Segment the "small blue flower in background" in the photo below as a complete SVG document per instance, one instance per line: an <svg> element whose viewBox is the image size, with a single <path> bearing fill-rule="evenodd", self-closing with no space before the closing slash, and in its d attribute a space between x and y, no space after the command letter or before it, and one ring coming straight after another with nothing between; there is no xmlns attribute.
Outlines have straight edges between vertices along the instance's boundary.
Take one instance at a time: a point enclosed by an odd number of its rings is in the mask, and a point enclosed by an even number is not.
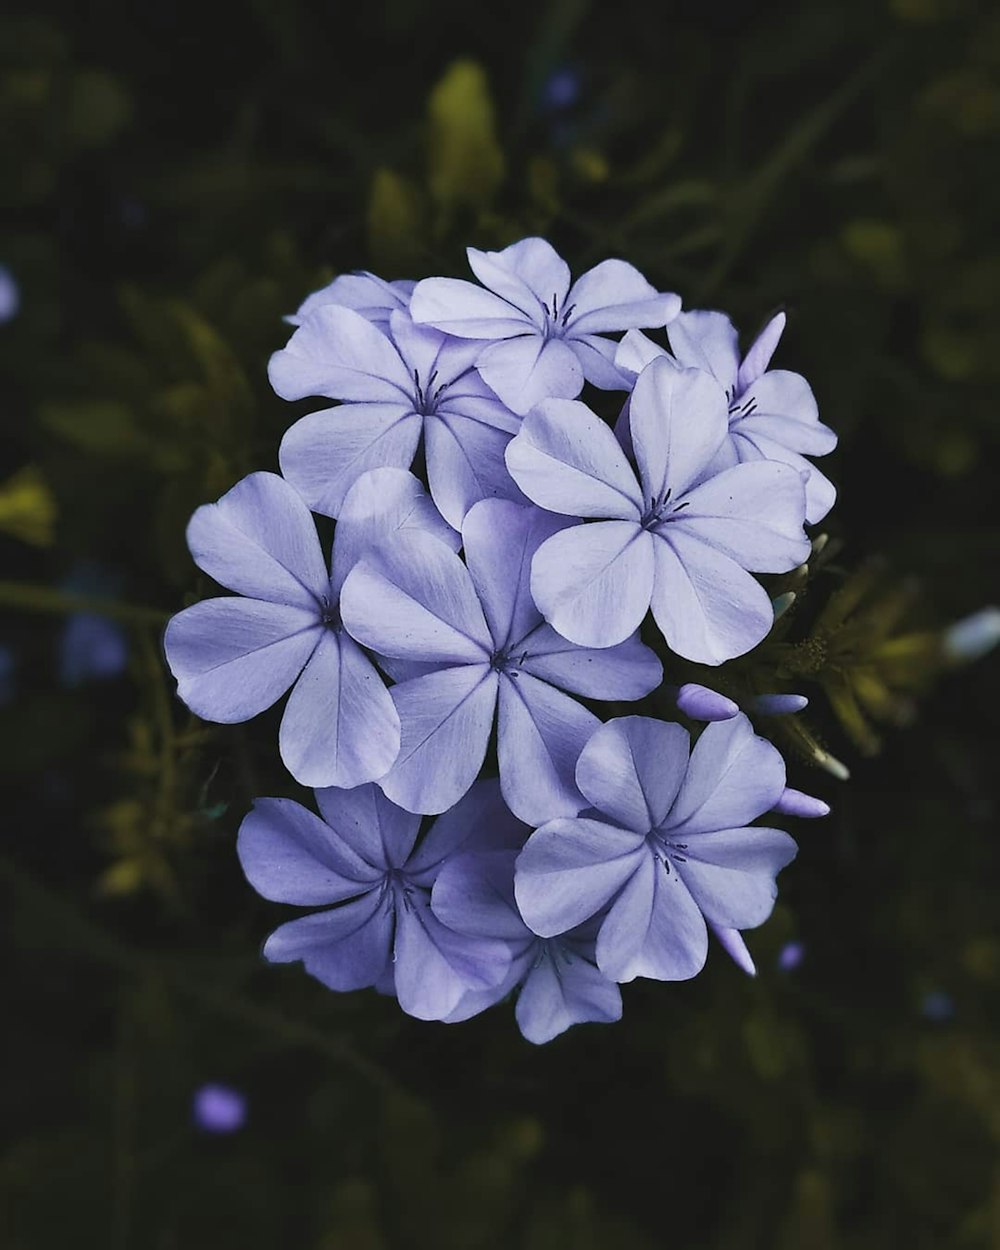
<svg viewBox="0 0 1000 1250"><path fill-rule="evenodd" d="M10 703L15 696L17 684L16 678L17 660L14 652L8 646L0 646L0 706Z"/></svg>
<svg viewBox="0 0 1000 1250"><path fill-rule="evenodd" d="M72 688L88 682L112 679L123 674L128 662L128 634L117 621L96 612L79 612L68 615L61 635L59 653L59 670L61 683ZM61 584L66 591L97 597L112 596L120 591L120 578L112 571L90 562L81 562Z"/></svg>
<svg viewBox="0 0 1000 1250"><path fill-rule="evenodd" d="M541 93L541 104L545 111L559 112L571 108L579 99L582 86L581 76L577 70L570 66L562 66L555 70L545 79Z"/></svg>
<svg viewBox="0 0 1000 1250"><path fill-rule="evenodd" d="M0 265L0 324L7 323L15 318L20 308L21 299L19 286L13 275L6 266Z"/></svg>
<svg viewBox="0 0 1000 1250"><path fill-rule="evenodd" d="M805 958L806 950L805 946L801 941L793 940L784 945L778 955L777 966L780 971L788 973L795 970L801 965Z"/></svg>
<svg viewBox="0 0 1000 1250"><path fill-rule="evenodd" d="M945 990L934 990L925 994L921 1002L920 1010L925 1019L935 1023L945 1023L953 1019L955 1014L955 1007L953 999Z"/></svg>
<svg viewBox="0 0 1000 1250"><path fill-rule="evenodd" d="M247 1116L247 1101L245 1095L232 1087L217 1083L207 1083L195 1091L192 1104L192 1114L195 1124L201 1131L211 1134L225 1135L239 1131L245 1124Z"/></svg>

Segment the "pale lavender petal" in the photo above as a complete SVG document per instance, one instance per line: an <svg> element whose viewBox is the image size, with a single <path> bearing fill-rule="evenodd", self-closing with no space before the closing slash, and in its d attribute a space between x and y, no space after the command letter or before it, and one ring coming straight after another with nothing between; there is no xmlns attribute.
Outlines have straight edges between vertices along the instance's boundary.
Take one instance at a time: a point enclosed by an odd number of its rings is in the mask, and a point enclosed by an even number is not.
<svg viewBox="0 0 1000 1250"><path fill-rule="evenodd" d="M319 411L303 417L287 430L279 447L279 462L283 475L313 511L331 517L339 517L347 493L361 475L368 471L388 466L404 470L411 464L419 443L424 421L409 404L357 403Z"/></svg>
<svg viewBox="0 0 1000 1250"><path fill-rule="evenodd" d="M731 720L708 725L695 745L684 781L667 822L674 840L684 834L736 828L773 809L785 789L785 767L781 755L771 743L755 734L747 717L742 714Z"/></svg>
<svg viewBox="0 0 1000 1250"><path fill-rule="evenodd" d="M611 429L581 401L549 400L527 415L517 436L509 444L506 455L508 469L522 491L538 505L550 511L578 517L639 519L645 509L640 486Z"/></svg>
<svg viewBox="0 0 1000 1250"><path fill-rule="evenodd" d="M349 788L380 779L392 766L400 746L400 722L391 697L377 671L352 638L343 631L326 630L290 694L282 719L279 734L279 748L282 760L296 781L311 787L335 786Z"/></svg>
<svg viewBox="0 0 1000 1250"><path fill-rule="evenodd" d="M675 318L681 309L681 298L673 293L660 293L631 265L621 260L611 259L602 262L582 275L570 289L566 304L571 311L567 323L567 333L571 335L601 333L627 330L636 327L662 327Z"/></svg>
<svg viewBox="0 0 1000 1250"><path fill-rule="evenodd" d="M759 377L741 397L734 414L746 418L768 416L791 418L807 430L812 427L814 437L821 438L827 451L836 443L836 435L819 421L817 403L808 382L799 374L783 370L773 370ZM796 446L796 450L807 450Z"/></svg>
<svg viewBox="0 0 1000 1250"><path fill-rule="evenodd" d="M187 526L187 541L196 564L224 587L257 599L315 609L326 592L326 572L314 522L305 504L292 487L275 473L256 472L241 480L215 503L198 507Z"/></svg>
<svg viewBox="0 0 1000 1250"><path fill-rule="evenodd" d="M513 435L520 429L521 418L504 405L484 381L476 370L470 370L459 377L442 392L435 405L435 414L443 417L453 415L472 419L483 424Z"/></svg>
<svg viewBox="0 0 1000 1250"><path fill-rule="evenodd" d="M778 312L766 325L751 345L739 367L737 378L737 393L744 392L766 371L779 342L785 327L786 319L784 312Z"/></svg>
<svg viewBox="0 0 1000 1250"><path fill-rule="evenodd" d="M654 577L654 539L635 522L612 521L572 527L553 536L538 549L532 563L531 588L533 598L548 622L562 635L582 646L604 648L622 643L638 629L649 607Z"/></svg>
<svg viewBox="0 0 1000 1250"><path fill-rule="evenodd" d="M710 372L729 395L734 394L740 359L737 331L725 313L704 310L694 310L680 313L669 325L667 332L674 358L685 368L696 368Z"/></svg>
<svg viewBox="0 0 1000 1250"><path fill-rule="evenodd" d="M375 784L366 784L349 789L333 787L316 790L316 799L323 818L343 842L347 843L360 857L383 870L402 867L409 859L420 828L420 817L395 806Z"/></svg>
<svg viewBox="0 0 1000 1250"><path fill-rule="evenodd" d="M506 468L505 452L511 438L511 433L454 412L440 411L425 419L425 447L428 481L431 493L440 512L451 525L460 528L470 508L484 499L525 499Z"/></svg>
<svg viewBox="0 0 1000 1250"><path fill-rule="evenodd" d="M499 341L485 348L476 364L483 379L509 409L517 414L525 414L542 401L554 398L573 399L580 394L584 380L581 364L568 344L557 338L546 339L538 333Z"/></svg>
<svg viewBox="0 0 1000 1250"><path fill-rule="evenodd" d="M541 543L569 524L565 519L530 506L497 500L477 503L465 518L462 534L467 566L485 615L495 649L501 649L522 639L542 621L530 593L531 560Z"/></svg>
<svg viewBox="0 0 1000 1250"><path fill-rule="evenodd" d="M641 716L630 716L612 720L598 729L584 747L576 767L577 785L590 804L618 824L638 834L648 833L663 822L683 781L688 760L689 735L681 726Z"/></svg>
<svg viewBox="0 0 1000 1250"><path fill-rule="evenodd" d="M749 436L744 435L743 426L751 423L745 421L734 429L731 440L741 461L754 460L759 457L787 465L804 479L805 499L805 519L808 524L816 524L824 519L834 505L837 495L836 487L819 469L799 454L768 438L756 433Z"/></svg>
<svg viewBox="0 0 1000 1250"><path fill-rule="evenodd" d="M514 865L517 855L516 849L459 854L446 862L434 882L431 899L432 909L441 922L457 932L503 940L513 944L536 940L518 913L513 890Z"/></svg>
<svg viewBox="0 0 1000 1250"><path fill-rule="evenodd" d="M263 955L269 962L286 963L301 960L307 972L331 989L345 991L369 987L384 978L391 966L391 946L393 934L392 908L377 889L331 910L309 915L282 925L270 935L263 948Z"/></svg>
<svg viewBox="0 0 1000 1250"><path fill-rule="evenodd" d="M444 862L460 854L501 850L520 850L529 834L528 826L515 818L502 799L499 782L497 778L484 778L475 782L464 796L451 808L438 817L407 864L407 874L410 879L428 888L432 886Z"/></svg>
<svg viewBox="0 0 1000 1250"><path fill-rule="evenodd" d="M396 991L401 1008L410 1015L427 1020L443 1019L453 1011L466 991L487 989L502 982L509 968L512 957L506 943L456 933L444 926L434 915L422 890L398 901L394 953Z"/></svg>
<svg viewBox="0 0 1000 1250"><path fill-rule="evenodd" d="M745 701L745 708L759 715L770 716L783 716L797 713L805 709L809 703L808 697L800 694L761 694L752 696Z"/></svg>
<svg viewBox="0 0 1000 1250"><path fill-rule="evenodd" d="M529 971L535 958L534 947L539 940L532 935L529 941L523 944L513 945L508 943L512 958L508 973L500 984L488 990L478 991L467 991L453 1010L443 1019L444 1023L459 1023L478 1015L501 1001L517 987Z"/></svg>
<svg viewBox="0 0 1000 1250"><path fill-rule="evenodd" d="M413 474L400 469L380 468L362 475L347 493L338 518L333 549L331 587L334 597L338 598L347 574L366 552L400 534L415 532L427 533L457 552L461 544L461 535L444 521L423 486Z"/></svg>
<svg viewBox="0 0 1000 1250"><path fill-rule="evenodd" d="M536 825L554 817L575 815L587 804L577 790L574 775L580 752L600 723L597 717L567 695L524 672L500 676L499 689L497 751L503 796L510 809L525 822Z"/></svg>
<svg viewBox="0 0 1000 1250"><path fill-rule="evenodd" d="M175 615L168 624L163 641L168 665L178 684L178 696L200 718L221 723L236 723L248 720L272 705L291 685L308 660L323 632L315 614L304 609L234 597L205 600Z"/></svg>
<svg viewBox="0 0 1000 1250"><path fill-rule="evenodd" d="M761 441L782 447L790 451L806 455L822 456L833 450L837 443L837 436L833 430L817 420L801 420L795 417L754 411L750 415L732 417L730 423L730 434L756 442Z"/></svg>
<svg viewBox="0 0 1000 1250"><path fill-rule="evenodd" d="M630 329L615 347L614 362L617 368L629 375L638 376L652 360L663 357L671 359L665 349L637 329Z"/></svg>
<svg viewBox="0 0 1000 1250"><path fill-rule="evenodd" d="M267 370L272 387L281 398L291 400L320 396L349 401L396 403L407 402L413 399L413 380L393 343L373 324L351 309L335 305L325 305L316 309L293 334L286 347L271 356Z"/></svg>
<svg viewBox="0 0 1000 1250"><path fill-rule="evenodd" d="M730 956L740 969L750 976L756 976L756 967L744 940L742 936L738 930L715 925L709 922L709 927L723 948Z"/></svg>
<svg viewBox="0 0 1000 1250"><path fill-rule="evenodd" d="M674 864L702 913L710 921L727 928L746 929L758 926L770 915L777 895L776 874L794 858L797 850L794 840L784 832L766 828L753 827L728 829L703 833L685 832L683 862Z"/></svg>
<svg viewBox="0 0 1000 1250"><path fill-rule="evenodd" d="M778 573L790 571L808 559L812 546L803 529L805 498L803 478L787 465L769 461L756 461L735 466L707 480L685 496L685 508L658 530L670 542L678 531L716 549L749 571Z"/></svg>
<svg viewBox="0 0 1000 1250"><path fill-rule="evenodd" d="M497 675L485 664L474 664L430 674L393 687L391 693L401 721L401 748L392 770L379 782L388 797L409 811L440 814L455 804L471 786L484 762L497 700Z"/></svg>
<svg viewBox="0 0 1000 1250"><path fill-rule="evenodd" d="M308 296L294 315L285 318L290 324L300 325L318 308L328 304L334 304L350 308L381 328L387 327L391 312L400 309L405 310L415 285L413 281L400 280L389 282L366 270L339 275L326 286Z"/></svg>
<svg viewBox="0 0 1000 1250"><path fill-rule="evenodd" d="M492 340L515 337L537 329L532 317L493 293L464 280L433 276L418 283L411 298L409 312L414 322L428 324L457 337Z"/></svg>
<svg viewBox="0 0 1000 1250"><path fill-rule="evenodd" d="M668 359L656 359L637 378L629 406L629 428L646 506L659 505L669 490L675 501L703 474L728 432L728 419L725 395L718 383L707 373L693 369L678 369Z"/></svg>
<svg viewBox="0 0 1000 1250"><path fill-rule="evenodd" d="M792 788L786 787L774 806L773 811L787 815L806 819L821 818L829 815L831 808L825 801Z"/></svg>
<svg viewBox="0 0 1000 1250"><path fill-rule="evenodd" d="M529 971L520 990L515 1010L515 1016L522 1035L533 1044L543 1044L554 1039L575 1024L591 1022L613 1022L621 1019L622 1009L621 994L618 986L578 953L554 942L548 944Z"/></svg>
<svg viewBox="0 0 1000 1250"><path fill-rule="evenodd" d="M424 662L471 664L487 661L492 652L492 643L482 609L466 567L452 550L430 535L414 532L398 536L393 543L379 547L354 567L345 580L341 597L341 613L346 628L360 643L384 655Z"/></svg>
<svg viewBox="0 0 1000 1250"><path fill-rule="evenodd" d="M697 683L686 683L677 690L676 703L679 710L692 719L707 722L711 722L731 719L739 713L739 706L731 699Z"/></svg>
<svg viewBox="0 0 1000 1250"><path fill-rule="evenodd" d="M585 380L592 385L604 390L629 390L633 381L631 375L622 371L615 362L618 345L615 341L596 335L587 334L565 340L573 351L582 368Z"/></svg>
<svg viewBox="0 0 1000 1250"><path fill-rule="evenodd" d="M428 406L437 392L471 369L482 349L482 344L471 340L454 338L430 326L416 323L405 312L394 312L390 321L391 336L398 349L416 390L418 400L423 397L422 410Z"/></svg>
<svg viewBox="0 0 1000 1250"><path fill-rule="evenodd" d="M338 838L322 820L299 804L289 799L264 798L256 800L251 811L242 822L238 834L237 851L245 876L256 891L267 899L304 906L336 903L364 893L380 880L381 872Z"/></svg>
<svg viewBox="0 0 1000 1250"><path fill-rule="evenodd" d="M761 585L728 556L683 533L674 524L668 538L654 538L655 578L651 598L652 614L672 651L696 663L717 665L749 651L767 635L773 623L772 603Z"/></svg>
<svg viewBox="0 0 1000 1250"><path fill-rule="evenodd" d="M394 683L400 683L433 672L454 666L452 661L422 663L422 662L389 657L375 653L374 657L380 668L391 678Z"/></svg>
<svg viewBox="0 0 1000 1250"><path fill-rule="evenodd" d="M707 931L705 921L695 902L675 871L666 871L666 865L647 852L623 890L615 900L601 926L596 945L597 964L603 973L618 982L628 982L638 977L669 981L689 979L701 971L707 957Z"/></svg>
<svg viewBox="0 0 1000 1250"><path fill-rule="evenodd" d="M470 267L482 284L534 318L544 317L544 308L551 309L553 316L563 314L570 283L570 272L566 263L546 240L536 237L527 237L498 252L487 252L467 247L467 255Z"/></svg>
<svg viewBox="0 0 1000 1250"><path fill-rule="evenodd" d="M521 915L531 930L543 937L556 936L574 928L604 908L618 893L648 857L644 835L592 819L575 818L550 820L532 835L516 860L515 895Z"/></svg>
<svg viewBox="0 0 1000 1250"><path fill-rule="evenodd" d="M585 697L606 700L635 700L649 694L662 683L663 666L653 651L641 642L637 632L618 645L604 648L587 648L571 643L547 624L542 624L523 639L523 653L515 646L513 653L523 671L551 684Z"/></svg>

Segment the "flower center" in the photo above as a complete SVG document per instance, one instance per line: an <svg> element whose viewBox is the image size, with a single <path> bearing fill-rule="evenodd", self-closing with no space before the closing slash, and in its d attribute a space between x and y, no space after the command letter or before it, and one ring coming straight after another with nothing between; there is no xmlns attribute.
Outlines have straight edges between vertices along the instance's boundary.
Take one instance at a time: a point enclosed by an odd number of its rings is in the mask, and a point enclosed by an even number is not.
<svg viewBox="0 0 1000 1250"><path fill-rule="evenodd" d="M490 660L490 666L493 671L515 678L519 675L519 671L528 657L527 649L518 654L511 654L508 648L502 648L493 653Z"/></svg>
<svg viewBox="0 0 1000 1250"><path fill-rule="evenodd" d="M688 849L688 843L672 842L662 831L654 830L648 837L653 850L654 857L663 867L665 872L669 877L671 870L671 862L675 865L687 863L687 857L682 853Z"/></svg>
<svg viewBox="0 0 1000 1250"><path fill-rule="evenodd" d="M689 506L689 501L685 501L671 505L672 488L668 488L663 496L659 498L651 495L649 507L641 519L640 524L644 530L650 530L655 528L659 525L673 520L679 512Z"/></svg>
<svg viewBox="0 0 1000 1250"><path fill-rule="evenodd" d="M557 294L553 293L551 301L551 309L547 302L543 300L542 305L545 315L543 330L545 340L562 337L567 327L569 319L575 308L575 304L566 305L561 311L559 307Z"/></svg>
<svg viewBox="0 0 1000 1250"><path fill-rule="evenodd" d="M414 368L413 373L416 411L421 415L433 415L440 399L447 388L448 382L435 387L438 371L434 369L424 383L421 379L418 370Z"/></svg>
<svg viewBox="0 0 1000 1250"><path fill-rule="evenodd" d="M743 419L751 416L756 409L757 401L755 397L744 400L742 395L738 396L734 394L729 397L729 421L730 427Z"/></svg>
<svg viewBox="0 0 1000 1250"><path fill-rule="evenodd" d="M321 622L325 628L335 631L339 630L342 624L340 615L339 604L333 603L326 596L319 603Z"/></svg>

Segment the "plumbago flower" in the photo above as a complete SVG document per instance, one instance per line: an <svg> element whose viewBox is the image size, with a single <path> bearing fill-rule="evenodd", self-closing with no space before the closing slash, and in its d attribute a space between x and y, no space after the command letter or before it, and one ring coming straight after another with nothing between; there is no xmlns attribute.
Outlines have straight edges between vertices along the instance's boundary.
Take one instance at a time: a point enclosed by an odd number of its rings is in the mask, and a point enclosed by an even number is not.
<svg viewBox="0 0 1000 1250"><path fill-rule="evenodd" d="M385 657L433 665L433 670L400 682L390 692L402 725L399 756L379 784L393 801L414 812L444 812L468 790L482 767L495 718L500 781L506 803L517 816L534 823L554 814L576 814L584 805L573 779L578 755L600 721L563 691L592 698L634 700L650 693L662 680L661 662L633 633L600 650L577 646L545 625L528 589L532 557L539 545L564 526L564 519L506 501L483 501L471 509L461 530L466 563L434 537L413 533L382 545L353 568L342 587L341 610L349 634Z"/></svg>
<svg viewBox="0 0 1000 1250"><path fill-rule="evenodd" d="M711 374L724 389L728 405L729 436L720 447L713 465L715 472L738 463L763 459L784 462L806 475L806 520L811 525L824 519L836 499L836 488L804 455L821 456L831 452L838 442L835 432L819 421L817 404L808 383L798 373L767 369L785 326L785 313L779 313L767 323L741 360L737 333L729 318L720 312L696 310L679 314L667 329L673 356L638 331L630 331L621 342L615 358L616 365L627 375L638 375L650 361L662 357L674 360L681 368L699 368ZM626 411L621 420L623 440L629 418Z"/></svg>
<svg viewBox="0 0 1000 1250"><path fill-rule="evenodd" d="M371 661L341 624L338 602L346 575L364 552L391 536L413 532L433 533L435 542L458 547L458 537L441 519L415 477L400 470L382 468L360 478L347 496L336 531L331 566L327 572L312 516L296 492L277 475L261 472L245 477L216 503L198 508L188 527L187 540L196 564L238 597L213 598L196 604L173 616L166 629L163 647L181 699L202 719L225 723L244 722L264 711L292 687L281 722L278 747L286 767L301 784L353 786L379 778L392 766L399 749L399 720L393 701Z"/></svg>
<svg viewBox="0 0 1000 1250"><path fill-rule="evenodd" d="M662 327L678 314L682 302L676 294L658 293L632 265L620 260L607 260L588 271L572 284L569 268L547 241L529 237L496 253L467 248L468 263L483 287L458 279L435 277L418 282L409 304L412 318L464 339L480 340L475 363L483 379L513 412L524 415L539 401L553 397L576 398L586 381L604 389L618 389L629 384L613 362L617 344L602 335L635 327Z"/></svg>
<svg viewBox="0 0 1000 1250"><path fill-rule="evenodd" d="M804 489L801 475L788 465L767 461L741 464L706 477L728 429L725 392L709 374L655 359L640 375L632 392L629 417L637 470L632 469L610 428L580 401L551 400L536 406L507 450L507 465L522 491L543 509L596 521L560 530L541 544L532 561L530 592L546 620L563 636L585 647L611 647L637 630L649 607L670 648L691 661L714 665L747 652L764 638L774 621L771 600L750 572L788 572L807 559L811 546L804 532Z"/></svg>
<svg viewBox="0 0 1000 1250"><path fill-rule="evenodd" d="M261 895L274 901L331 908L281 925L267 940L262 953L270 962L303 962L306 971L332 989L345 991L369 987L396 994L404 1012L425 1020L445 1019L468 993L486 990L503 982L512 958L505 941L454 932L436 917L430 906L432 886L445 861L460 853L469 839L482 833L478 821L485 801L477 792L437 820L419 842L420 817L395 806L372 784L349 789L325 788L315 792L321 818L291 799L258 799L238 834L238 854L247 879Z"/></svg>
<svg viewBox="0 0 1000 1250"><path fill-rule="evenodd" d="M364 471L384 466L409 468L423 439L429 491L444 518L457 529L473 502L490 497L521 498L504 465L504 449L521 422L489 389L472 365L482 345L451 338L435 330L414 324L403 311L390 312L387 335L357 311L331 303L316 306L293 334L287 346L273 355L268 368L271 385L282 398L290 400L320 395L343 401L338 407L318 411L299 420L287 431L278 453L282 472L314 512L336 517L352 484Z"/></svg>
<svg viewBox="0 0 1000 1250"><path fill-rule="evenodd" d="M760 925L770 914L776 895L774 877L796 854L796 844L784 831L747 825L780 802L785 791L785 766L776 748L754 734L747 717L741 716L707 725L689 756L689 736L681 726L638 716L612 720L598 730L581 753L576 770L577 785L595 810L584 817L552 819L533 833L516 861L515 896L521 915L535 934L553 938L601 913L596 942L596 963L603 974L622 983L640 976L661 980L686 980L701 971L707 955L707 923L713 925L739 963L741 950L729 940L735 932Z"/></svg>

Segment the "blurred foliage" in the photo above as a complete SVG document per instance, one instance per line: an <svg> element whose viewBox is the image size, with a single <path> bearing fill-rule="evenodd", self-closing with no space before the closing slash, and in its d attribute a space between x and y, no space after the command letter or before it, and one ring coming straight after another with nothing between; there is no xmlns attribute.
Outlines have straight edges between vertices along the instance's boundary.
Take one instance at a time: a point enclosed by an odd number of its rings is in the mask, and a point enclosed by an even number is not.
<svg viewBox="0 0 1000 1250"><path fill-rule="evenodd" d="M0 861L8 946L18 952L8 993L0 1198L10 1250L308 1246L313 1250L596 1250L695 1245L700 1250L971 1250L1000 1244L996 1016L1000 953L995 921L996 663L941 676L940 626L995 598L999 548L992 474L998 438L1000 14L967 0L704 6L686 0L601 6L581 0L490 7L398 0L379 6L125 4L10 6L0 23L0 257L21 298L0 330L4 465L0 474L2 761L8 830ZM465 272L463 245L500 246L528 232L546 232L579 269L619 254L691 305L724 306L749 334L780 304L791 321L777 364L806 373L842 446L826 464L842 495L808 567L770 583L787 609L764 646L720 675L678 664L668 679L725 686L738 698L783 690L811 696L807 714L759 723L794 757L790 780L835 805L824 827L805 827L774 918L749 940L761 975L750 983L717 952L692 984L628 986L621 1025L578 1029L541 1051L522 1042L503 1009L459 1027L414 1023L377 994L331 995L294 968L261 968L256 950L279 914L245 887L234 856L235 829L255 794L296 794L274 751L277 713L245 727L200 726L175 700L158 649L166 615L210 591L183 545L189 513L254 468L275 468L279 436L298 412L269 393L265 362L289 331L280 318L335 273L369 265L390 278ZM100 611L128 630L127 667L69 687L60 678L67 615ZM232 1137L201 1134L190 1118L194 1090L219 1079L248 1095L249 1122ZM73 581L87 562L121 586L110 599ZM806 951L800 966L782 972L778 953L793 939Z"/></svg>

